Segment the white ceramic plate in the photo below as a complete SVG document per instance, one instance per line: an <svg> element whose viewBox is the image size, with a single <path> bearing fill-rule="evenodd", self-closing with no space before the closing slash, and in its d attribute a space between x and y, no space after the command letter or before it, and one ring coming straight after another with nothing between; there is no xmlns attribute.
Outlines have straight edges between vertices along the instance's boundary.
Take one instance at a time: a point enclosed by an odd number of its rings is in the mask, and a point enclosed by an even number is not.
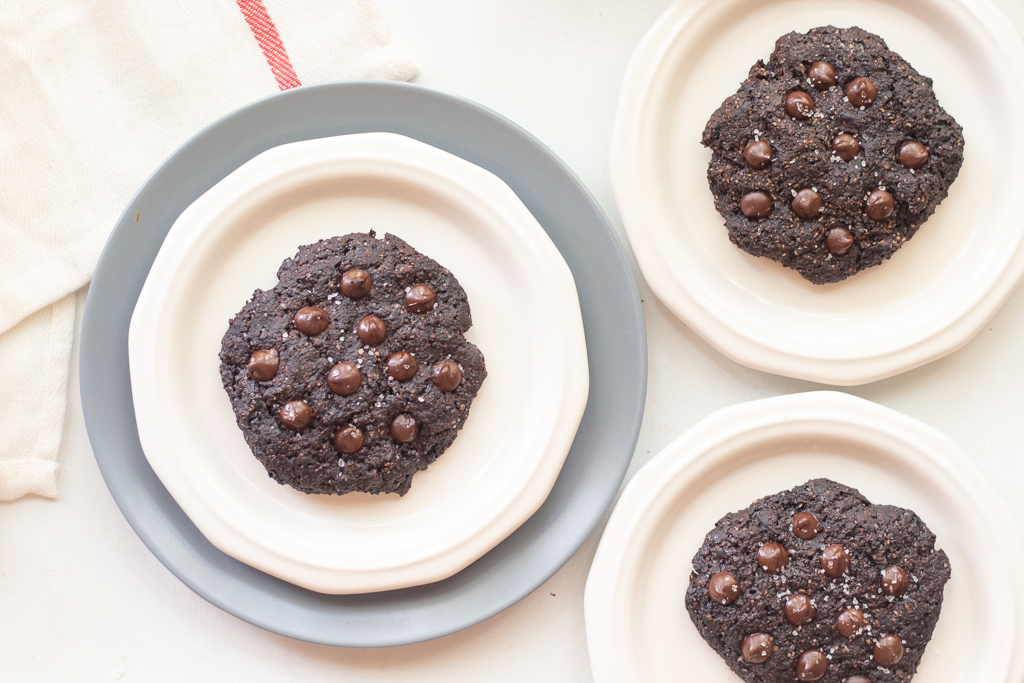
<svg viewBox="0 0 1024 683"><path fill-rule="evenodd" d="M1012 517L958 447L940 432L894 411L849 395L833 392L811 392L756 401L723 409L703 420L659 453L628 483L608 523L589 574L585 594L585 620L591 663L597 683L688 681L732 683L738 679L693 627L684 603L693 558L707 533L724 514L742 509L755 500L823 476L858 489L872 502L913 509L937 536L937 546L949 555L953 575L945 588L942 612L914 683L1019 683L1024 673L1024 549Z"/></svg>
<svg viewBox="0 0 1024 683"><path fill-rule="evenodd" d="M544 231L510 188L494 175L462 159L406 137L382 132L306 140L276 147L250 160L195 201L175 222L157 256L135 308L129 334L129 359L133 397L141 443L152 468L183 510L215 547L251 566L301 586L325 593L360 593L420 585L450 576L483 555L524 522L546 499L573 440L588 398L586 342L572 273ZM307 495L273 482L245 444L220 381L218 351L227 323L257 288L272 288L280 263L300 246L325 237L370 229L396 235L453 271L468 294L475 324L466 336L482 350L489 371L465 426L450 449L426 471L417 474L407 495Z"/></svg>
<svg viewBox="0 0 1024 683"><path fill-rule="evenodd" d="M708 0L673 4L647 34L634 53L622 89L611 148L611 176L614 193L635 258L653 291L673 312L728 357L753 368L830 384L851 385L877 380L929 362L966 344L1010 295L1024 274L1024 213L1020 206L1024 177L1024 137L1014 133L1024 119L1024 41L1005 16L985 0L865 0L856 3L827 0ZM940 104L964 126L965 162L948 196L915 237L886 262L839 283L819 287L773 261L747 255L729 242L723 219L715 209L705 174L712 154L700 142L705 123L724 99L734 93L757 59L767 60L779 35L829 24L844 27L856 25L879 35L923 74L932 78Z"/></svg>

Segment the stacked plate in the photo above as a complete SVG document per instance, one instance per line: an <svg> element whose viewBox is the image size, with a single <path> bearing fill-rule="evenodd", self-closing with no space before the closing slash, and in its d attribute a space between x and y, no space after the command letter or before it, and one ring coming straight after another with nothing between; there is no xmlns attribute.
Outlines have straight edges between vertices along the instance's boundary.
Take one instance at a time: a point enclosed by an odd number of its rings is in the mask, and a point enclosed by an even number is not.
<svg viewBox="0 0 1024 683"><path fill-rule="evenodd" d="M104 252L91 289L83 326L81 389L90 438L108 486L131 525L166 566L199 594L237 616L281 634L321 643L365 647L418 642L465 628L515 603L552 575L577 549L600 519L621 483L636 441L645 396L646 350L639 298L623 251L587 190L544 145L496 114L464 100L407 84L355 82L295 89L243 108L201 132L165 162L130 203ZM229 321L256 289L273 287L278 266L304 243L369 229L396 234L452 270L467 292L475 324L467 335L484 352L489 375L456 442L428 471L418 474L408 495L309 496L272 482L243 441L219 378L219 343Z"/></svg>

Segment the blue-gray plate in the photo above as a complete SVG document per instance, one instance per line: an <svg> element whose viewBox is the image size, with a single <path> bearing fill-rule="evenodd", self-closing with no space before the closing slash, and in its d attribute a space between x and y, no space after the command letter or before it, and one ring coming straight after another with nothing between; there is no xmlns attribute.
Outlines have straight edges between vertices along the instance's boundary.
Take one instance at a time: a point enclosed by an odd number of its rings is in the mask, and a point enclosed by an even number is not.
<svg viewBox="0 0 1024 683"><path fill-rule="evenodd" d="M237 110L204 129L171 155L142 186L121 216L103 252L88 296L81 338L81 394L88 433L101 472L122 513L145 544L167 568L201 597L245 621L285 636L322 644L353 647L395 646L437 638L481 622L519 601L550 577L575 553L598 523L618 489L633 454L643 414L647 372L645 329L638 293L626 255L601 209L579 179L541 142L504 117L465 99L406 83L355 81L302 87L277 94ZM544 505L514 533L472 565L446 580L413 588L360 595L326 595L308 591L253 569L214 548L181 510L151 469L139 443L131 395L127 351L128 326L140 291L167 232L182 211L217 182L256 155L280 144L321 137L383 130L409 136L475 163L502 178L517 194L547 232L572 270L578 289L589 354L590 388L587 408L559 478Z"/></svg>

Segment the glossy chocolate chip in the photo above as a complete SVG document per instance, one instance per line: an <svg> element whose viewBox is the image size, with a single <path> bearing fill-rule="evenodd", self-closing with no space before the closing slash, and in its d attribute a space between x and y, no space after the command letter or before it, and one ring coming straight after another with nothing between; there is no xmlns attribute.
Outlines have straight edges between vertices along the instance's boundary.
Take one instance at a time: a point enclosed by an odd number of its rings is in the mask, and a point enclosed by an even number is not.
<svg viewBox="0 0 1024 683"><path fill-rule="evenodd" d="M905 652L904 647L899 637L892 635L885 635L875 641L873 649L873 655L876 662L883 667L890 667L899 663L902 659Z"/></svg>
<svg viewBox="0 0 1024 683"><path fill-rule="evenodd" d="M428 312L434 308L437 298L434 288L427 284L416 284L409 288L405 295L405 301L407 309L414 313L420 314Z"/></svg>
<svg viewBox="0 0 1024 683"><path fill-rule="evenodd" d="M930 154L927 148L919 142L915 141L908 141L901 146L897 156L899 163L905 167L912 169L917 169L921 167L928 161Z"/></svg>
<svg viewBox="0 0 1024 683"><path fill-rule="evenodd" d="M828 669L828 661L824 653L818 650L810 650L802 653L797 661L796 668L796 676L799 681L817 681L824 677Z"/></svg>
<svg viewBox="0 0 1024 683"><path fill-rule="evenodd" d="M792 521L792 530L794 535L803 540L810 540L816 537L820 530L820 525L813 513L806 511L801 511L794 515Z"/></svg>
<svg viewBox="0 0 1024 683"><path fill-rule="evenodd" d="M742 197L740 204L740 210L747 218L764 218L771 214L773 209L773 204L771 199L765 193L759 192L750 192Z"/></svg>
<svg viewBox="0 0 1024 683"><path fill-rule="evenodd" d="M870 218L876 221L880 221L885 220L891 216L894 211L895 205L894 197L889 192L880 189L876 189L869 194L865 204L865 211Z"/></svg>
<svg viewBox="0 0 1024 683"><path fill-rule="evenodd" d="M844 133L836 136L832 139L831 147L836 156L845 161L851 161L859 152L860 148L858 140L854 136Z"/></svg>
<svg viewBox="0 0 1024 683"><path fill-rule="evenodd" d="M829 230L826 236L826 247L831 254L838 256L846 255L851 249L854 244L854 237L852 233L849 229L842 227L836 227Z"/></svg>
<svg viewBox="0 0 1024 683"><path fill-rule="evenodd" d="M333 393L344 396L350 395L356 392L360 386L362 377L359 369L354 365L350 363L338 363L333 366L328 373L327 382L329 388Z"/></svg>
<svg viewBox="0 0 1024 683"><path fill-rule="evenodd" d="M804 625L811 622L816 617L816 609L808 596L803 594L795 594L788 598L784 607L784 611L787 621L794 626Z"/></svg>
<svg viewBox="0 0 1024 683"><path fill-rule="evenodd" d="M808 188L799 191L791 203L792 211L799 217L806 220L810 220L817 217L823 204L821 197L815 190Z"/></svg>
<svg viewBox="0 0 1024 683"><path fill-rule="evenodd" d="M747 636L743 642L742 649L742 654L745 661L751 664L759 664L767 661L773 651L774 645L774 641L771 635L763 633L757 633Z"/></svg>
<svg viewBox="0 0 1024 683"><path fill-rule="evenodd" d="M845 89L845 94L850 103L856 106L870 106L875 100L877 96L877 89L874 83L869 79L865 77L858 77L849 83Z"/></svg>
<svg viewBox="0 0 1024 683"><path fill-rule="evenodd" d="M820 91L825 91L836 84L836 72L833 66L826 62L816 62L807 69L807 75L813 87Z"/></svg>
<svg viewBox="0 0 1024 683"><path fill-rule="evenodd" d="M290 401L282 406L279 412L279 420L284 428L294 431L298 431L307 427L311 422L313 414L312 410L309 405L302 401Z"/></svg>
<svg viewBox="0 0 1024 683"><path fill-rule="evenodd" d="M258 381L267 381L273 379L278 372L280 360L278 351L275 349L262 349L254 352L250 358L247 365L247 371L250 377Z"/></svg>
<svg viewBox="0 0 1024 683"><path fill-rule="evenodd" d="M387 365L387 371L390 376L399 381L406 381L412 378L418 372L418 364L415 357L410 353L406 351L399 351L394 353L388 358Z"/></svg>
<svg viewBox="0 0 1024 683"><path fill-rule="evenodd" d="M793 91L786 96L785 103L785 110L788 115L797 120L806 120L813 114L815 107L813 99L808 93L801 91Z"/></svg>
<svg viewBox="0 0 1024 683"><path fill-rule="evenodd" d="M365 270L359 269L352 269L347 271L343 274L340 287L342 294L351 299L359 299L364 297L369 294L372 288L372 280L370 275Z"/></svg>
<svg viewBox="0 0 1024 683"><path fill-rule="evenodd" d="M718 572L710 578L708 585L708 592L711 599L715 602L721 605L728 605L734 602L737 598L739 594L739 586L737 581L731 573L727 572Z"/></svg>
<svg viewBox="0 0 1024 683"><path fill-rule="evenodd" d="M883 592L887 595L898 597L902 596L909 588L910 580L906 571L897 566L890 566L881 571L881 583Z"/></svg>
<svg viewBox="0 0 1024 683"><path fill-rule="evenodd" d="M850 558L845 548L839 544L828 545L822 552L820 564L822 568L828 576L835 577L841 576L846 572L850 565Z"/></svg>
<svg viewBox="0 0 1024 683"><path fill-rule="evenodd" d="M370 315L363 318L359 321L357 328L357 336L363 343L372 346L376 346L383 342L387 336L387 327L385 323L380 317Z"/></svg>
<svg viewBox="0 0 1024 683"><path fill-rule="evenodd" d="M759 567L764 571L772 574L779 573L788 563L788 554L785 548L781 544L774 542L770 542L760 547L757 552L757 562Z"/></svg>
<svg viewBox="0 0 1024 683"><path fill-rule="evenodd" d="M349 425L336 430L333 436L333 444L337 451L347 454L355 453L363 446L364 440L364 436L361 430L354 426Z"/></svg>
<svg viewBox="0 0 1024 683"><path fill-rule="evenodd" d="M319 334L326 330L330 322L330 318L326 310L318 307L310 306L302 308L295 314L294 319L295 324L298 331L307 336L314 336Z"/></svg>
<svg viewBox="0 0 1024 683"><path fill-rule="evenodd" d="M392 419L389 429L392 439L396 442L402 444L407 444L415 440L419 431L419 424L413 417L407 414L399 414Z"/></svg>
<svg viewBox="0 0 1024 683"><path fill-rule="evenodd" d="M836 621L836 628L844 637L851 638L858 634L867 624L865 616L862 610L855 608L848 608L839 614Z"/></svg>
<svg viewBox="0 0 1024 683"><path fill-rule="evenodd" d="M435 364L432 370L433 384L440 390L444 392L450 392L456 389L462 381L463 377L463 371L459 368L458 364L451 360L445 360Z"/></svg>
<svg viewBox="0 0 1024 683"><path fill-rule="evenodd" d="M743 155L746 161L751 168L758 170L763 169L769 165L774 155L773 150L769 143L763 140L757 140L749 142L744 150Z"/></svg>

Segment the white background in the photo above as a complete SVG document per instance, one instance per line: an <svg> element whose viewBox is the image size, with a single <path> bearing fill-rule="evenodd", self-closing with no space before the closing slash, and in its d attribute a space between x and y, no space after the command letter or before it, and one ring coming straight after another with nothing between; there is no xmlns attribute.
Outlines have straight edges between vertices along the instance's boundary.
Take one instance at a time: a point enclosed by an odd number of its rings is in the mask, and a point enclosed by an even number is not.
<svg viewBox="0 0 1024 683"><path fill-rule="evenodd" d="M0 506L0 681L88 681L201 682L212 681L525 681L590 682L581 597L600 528L562 570L524 601L481 625L430 643L380 650L347 650L306 644L268 633L228 615L193 594L151 555L124 520L104 485L88 443L79 395L77 332L56 502L32 497ZM552 148L593 192L625 243L607 177L608 150L616 102L627 62L637 42L669 3L659 0L377 0L392 29L418 59L422 70L415 82L475 100L520 124ZM968 453L1024 529L1024 290L1020 290L968 346L946 358L900 376L847 391L898 410L944 431ZM650 370L646 413L630 475L673 439L713 410L742 401L824 387L753 371L729 361L695 335L656 301L636 271L646 319ZM994 0L1020 28L1024 25L1024 0ZM87 290L79 293L77 331Z"/></svg>

